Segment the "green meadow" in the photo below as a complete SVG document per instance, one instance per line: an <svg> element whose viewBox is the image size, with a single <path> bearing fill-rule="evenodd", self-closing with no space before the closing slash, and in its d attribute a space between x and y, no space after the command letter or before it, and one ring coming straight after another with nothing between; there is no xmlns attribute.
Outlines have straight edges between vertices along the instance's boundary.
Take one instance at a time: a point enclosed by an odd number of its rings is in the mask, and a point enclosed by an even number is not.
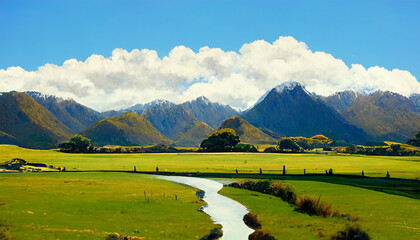
<svg viewBox="0 0 420 240"><path fill-rule="evenodd" d="M52 150L31 150L3 144L0 148L0 163L15 158L21 158L29 162L39 162L59 166L65 166L68 171L102 170L133 171L135 165L138 171L155 171L157 166L160 171L179 172L198 172L233 173L236 169L241 173L258 173L260 168L266 173L281 174L283 165L287 166L286 171L290 174L303 174L304 169L309 173L323 173L331 167L336 174L351 174L360 175L363 170L366 176L375 177L385 177L388 170L392 178L399 178L416 179L420 178L420 157L378 156L351 155L345 154L332 155L314 154L287 154L265 153L157 153L131 154L77 154L63 153Z"/></svg>
<svg viewBox="0 0 420 240"><path fill-rule="evenodd" d="M321 200L330 203L342 213L350 214L361 218L358 222L362 229L367 232L372 239L418 239L420 236L420 220L418 216L420 209L419 200L415 199L378 192L355 187L335 184L310 181L285 181L294 186L297 195L307 194L316 197L321 196ZM326 218L315 216L310 216L306 214L295 211L294 207L278 198L273 196L247 190L228 187L221 190L222 194L244 204L250 211L258 215L264 230L272 234L277 239L309 239L328 238L334 233L345 229L347 225L351 225L356 223L336 217Z"/></svg>
<svg viewBox="0 0 420 240"><path fill-rule="evenodd" d="M420 177L420 157L394 157L347 155L239 153L121 154L74 154L62 153L52 150L31 150L3 144L0 148L0 163L17 157L33 163L44 163L56 166L66 167L67 172L41 173L0 173L0 231L14 239L104 239L109 233L117 233L139 239L200 239L215 227L209 216L197 210L204 202L195 196L196 189L158 179L151 175L117 172L68 172L101 170L118 171L132 171L135 165L138 171L154 171L158 166L160 172L191 172L226 174L234 173L236 169L241 173L258 173L260 168L267 174L281 174L284 164L289 174L302 174L304 169L309 173L323 173L331 167L335 174L348 174L361 175L362 169L367 177L385 177L387 170L393 178L415 179ZM341 212L360 217L359 223L372 239L420 239L419 203L418 194L420 187L417 181L393 180L370 178L348 178L337 176L310 176L303 178L296 176L286 176L281 180L293 185L298 195L306 194L316 197L320 196L323 201L330 203ZM294 207L273 196L246 190L227 187L220 193L243 204L259 216L264 230L269 232L278 239L329 239L332 234L345 228L350 222L340 218L324 218L296 212ZM408 190L415 193L412 198L402 196L396 189L405 187L403 182L407 182ZM374 189L377 184L395 194L369 190Z"/></svg>
<svg viewBox="0 0 420 240"><path fill-rule="evenodd" d="M115 233L136 237L135 239L198 239L202 237L215 227L210 218L197 210L204 202L195 196L196 189L157 179L153 176L138 174L116 173L42 173L38 174L22 173L2 173L0 177L0 222L5 225L10 225L9 229L10 235L16 239L104 239L108 234Z"/></svg>

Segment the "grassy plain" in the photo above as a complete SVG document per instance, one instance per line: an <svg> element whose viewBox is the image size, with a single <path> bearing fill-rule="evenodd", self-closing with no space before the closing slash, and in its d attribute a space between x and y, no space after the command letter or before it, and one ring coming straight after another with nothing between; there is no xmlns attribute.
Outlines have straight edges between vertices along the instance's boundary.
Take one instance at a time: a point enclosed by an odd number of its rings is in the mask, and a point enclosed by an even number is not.
<svg viewBox="0 0 420 240"><path fill-rule="evenodd" d="M135 236L139 239L189 239L200 238L207 234L214 226L210 218L197 210L204 202L195 197L196 190L147 175L123 173L0 173L0 222L11 226L9 230L14 239L105 239L106 234L115 233L131 236Z"/></svg>
<svg viewBox="0 0 420 240"><path fill-rule="evenodd" d="M209 232L214 226L209 217L197 210L203 203L196 198L194 189L157 179L148 175L125 173L86 172L60 173L0 173L0 222L12 225L9 231L18 239L103 239L106 234L114 232L146 239L183 239L200 238ZM69 171L107 170L114 171L132 171L135 165L138 171L154 171L158 165L160 171L177 172L234 173L237 168L240 173L258 173L261 167L264 173L281 174L284 164L289 174L302 174L304 169L309 173L324 173L326 169L333 168L335 174L361 174L362 169L368 177L385 177L387 171L394 177L411 179L420 178L420 157L396 157L345 155L292 154L230 153L205 154L201 153L161 154L71 154L48 150L31 150L8 145L0 145L0 163L17 157L33 163L43 163L64 167ZM286 176L282 178L294 186L298 194L321 195L323 200L338 208L341 213L349 213L360 217L362 228L368 232L372 239L418 239L420 235L418 214L419 210L419 200L360 188L356 186L374 189L378 185L389 186L390 192L401 187L397 181L371 178L345 178L338 176L307 176L303 177ZM242 189L224 188L221 193L242 203L259 216L264 228L280 239L317 239L320 235L326 237L335 232L344 229L348 221L337 218L325 218L310 216L294 211L293 207L275 197ZM410 183L409 190L420 191L416 181L400 181ZM151 198L148 202L144 197L144 191ZM173 199L176 193L179 200ZM366 179L370 185L366 187Z"/></svg>
<svg viewBox="0 0 420 240"><path fill-rule="evenodd" d="M330 203L342 213L352 214L360 217L360 224L363 230L367 232L372 239L419 239L420 235L419 200L368 190L350 186L310 181L285 181L293 185L298 195L306 194L313 196L317 196L321 195L321 200ZM269 232L278 239L317 239L322 236L327 238L332 234L340 230L344 230L347 224L352 224L348 221L340 218L324 218L316 216L311 216L295 211L292 206L273 196L242 189L230 188L221 189L221 194L231 198L247 206L250 210L258 215L264 230Z"/></svg>
<svg viewBox="0 0 420 240"><path fill-rule="evenodd" d="M289 174L302 174L305 168L307 173L325 173L325 170L332 168L336 174L354 174L361 175L362 169L367 177L385 177L388 170L392 178L399 178L416 179L420 178L420 157L376 156L352 155L341 154L337 155L309 154L243 153L180 153L120 154L76 154L62 153L51 150L31 150L8 145L0 145L0 163L15 158L22 158L29 162L39 162L59 166L65 166L67 170L113 170L132 171L135 165L138 171L154 171L158 166L160 171L181 172L233 172L237 169L241 173L258 173L260 168L266 173L281 174L283 165L286 165L286 169Z"/></svg>

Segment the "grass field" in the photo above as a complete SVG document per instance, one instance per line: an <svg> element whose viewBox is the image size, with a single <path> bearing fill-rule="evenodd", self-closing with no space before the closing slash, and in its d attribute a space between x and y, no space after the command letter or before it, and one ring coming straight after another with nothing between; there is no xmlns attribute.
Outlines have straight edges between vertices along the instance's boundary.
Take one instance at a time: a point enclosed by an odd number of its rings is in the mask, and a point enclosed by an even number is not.
<svg viewBox="0 0 420 240"><path fill-rule="evenodd" d="M303 174L303 169L306 169L306 173L325 173L325 170L332 168L336 174L360 174L363 169L365 176L378 177L385 177L388 170L392 178L420 179L420 157L408 157L341 155L330 156L319 154L280 154L258 153L182 153L178 154L167 153L161 154L157 153L143 154L76 154L62 153L51 150L30 150L8 145L0 145L0 163L15 158L22 158L29 162L39 162L59 166L65 166L67 170L119 170L132 171L135 165L138 171L154 171L158 165L160 171L183 172L235 172L236 168L241 173L257 173L261 167L264 173L281 173L283 165L286 165L287 172L291 174Z"/></svg>
<svg viewBox="0 0 420 240"><path fill-rule="evenodd" d="M419 200L372 191L355 187L310 181L286 181L294 186L298 195L307 194L313 196L317 196L321 195L321 199L326 202L331 203L342 213L352 214L360 217L360 224L363 230L367 232L372 239L419 239L420 235L420 222L419 213L420 209ZM249 208L250 210L258 215L264 230L266 230L278 239L317 239L321 236L328 238L331 234L344 229L350 222L346 220L338 218L324 218L316 216L311 216L295 211L292 206L273 196L242 189L230 188L224 188L220 193L240 202Z"/></svg>
<svg viewBox="0 0 420 240"><path fill-rule="evenodd" d="M196 190L170 182L157 179L152 176L138 174L116 173L4 173L0 175L0 223L11 225L10 232L15 239L105 239L106 234L115 233L131 236L136 236L140 239L183 239L200 238L207 234L214 226L210 218L197 210L204 202L195 197ZM145 192L149 201L145 200Z"/></svg>
<svg viewBox="0 0 420 240"><path fill-rule="evenodd" d="M6 228L2 225L10 225L6 233L18 239L103 239L108 234L114 232L143 239L193 239L202 237L215 227L208 216L196 210L205 203L195 197L196 190L142 174L101 172L60 172L55 173L0 173L0 232ZM262 168L264 174L281 174L284 164L289 174L302 174L304 169L309 173L324 173L326 169L332 168L335 174L349 174L360 175L363 169L365 176L378 177L385 177L387 171L395 178L415 179L420 177L420 157L393 157L346 155L290 154L237 153L127 154L71 154L48 150L31 150L8 145L0 145L0 163L17 157L33 163L42 163L64 167L69 171L89 171L93 170L130 171L136 166L137 171L154 171L158 165L160 172L193 172L214 173L212 177L235 176L236 169L246 177L264 177L264 175L250 175ZM340 212L360 216L362 228L368 232L372 239L420 239L419 205L418 194L420 187L417 181L378 179L380 178L351 178L340 176L306 176L277 176L294 186L298 194L321 195L323 200L338 208ZM344 229L348 221L338 218L325 218L310 216L297 212L289 205L278 198L241 189L225 188L221 193L242 203L259 216L263 227L279 239L316 239L321 236L328 238L331 234ZM403 196L398 196L370 190L379 190Z"/></svg>

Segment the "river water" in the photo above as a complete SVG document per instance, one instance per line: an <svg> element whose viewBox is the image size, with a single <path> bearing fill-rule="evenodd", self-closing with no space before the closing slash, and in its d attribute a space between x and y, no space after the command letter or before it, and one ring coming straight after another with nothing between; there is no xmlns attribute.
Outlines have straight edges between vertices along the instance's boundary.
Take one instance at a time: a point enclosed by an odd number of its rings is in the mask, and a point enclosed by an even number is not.
<svg viewBox="0 0 420 240"><path fill-rule="evenodd" d="M223 184L214 180L193 177L171 176L158 176L158 178L167 180L178 183L184 184L205 191L205 195L203 199L208 205L204 207L203 211L207 214L211 216L212 220L217 224L222 224L223 236L221 239L226 240L247 240L249 235L255 231L244 224L243 220L243 216L249 212L246 207L235 201L217 193L223 188Z"/></svg>

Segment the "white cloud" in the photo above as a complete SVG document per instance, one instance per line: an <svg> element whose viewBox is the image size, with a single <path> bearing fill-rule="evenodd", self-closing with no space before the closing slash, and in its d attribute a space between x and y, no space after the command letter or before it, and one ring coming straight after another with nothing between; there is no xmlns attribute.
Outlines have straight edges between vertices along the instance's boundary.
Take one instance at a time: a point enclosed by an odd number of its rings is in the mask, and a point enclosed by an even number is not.
<svg viewBox="0 0 420 240"><path fill-rule="evenodd" d="M70 97L90 107L99 110L119 109L138 103L143 103L160 98L179 103L203 95L214 101L244 109L251 106L268 90L286 81L297 81L305 85L309 91L324 95L328 95L340 90L353 89L359 91L390 90L407 96L414 92L420 94L420 83L407 71L395 69L391 71L377 66L366 69L359 64L354 64L349 68L343 61L323 52L312 52L305 43L297 41L292 37L281 37L271 44L262 40L243 45L238 52L227 52L217 48L202 47L197 53L184 46L177 46L165 57L159 58L156 51L146 49L127 51L123 49L115 49L109 58L94 54L84 61L69 59L60 66L49 64L39 67L37 71L26 71L18 66L0 70L0 91L22 91L33 90L64 97Z"/></svg>

